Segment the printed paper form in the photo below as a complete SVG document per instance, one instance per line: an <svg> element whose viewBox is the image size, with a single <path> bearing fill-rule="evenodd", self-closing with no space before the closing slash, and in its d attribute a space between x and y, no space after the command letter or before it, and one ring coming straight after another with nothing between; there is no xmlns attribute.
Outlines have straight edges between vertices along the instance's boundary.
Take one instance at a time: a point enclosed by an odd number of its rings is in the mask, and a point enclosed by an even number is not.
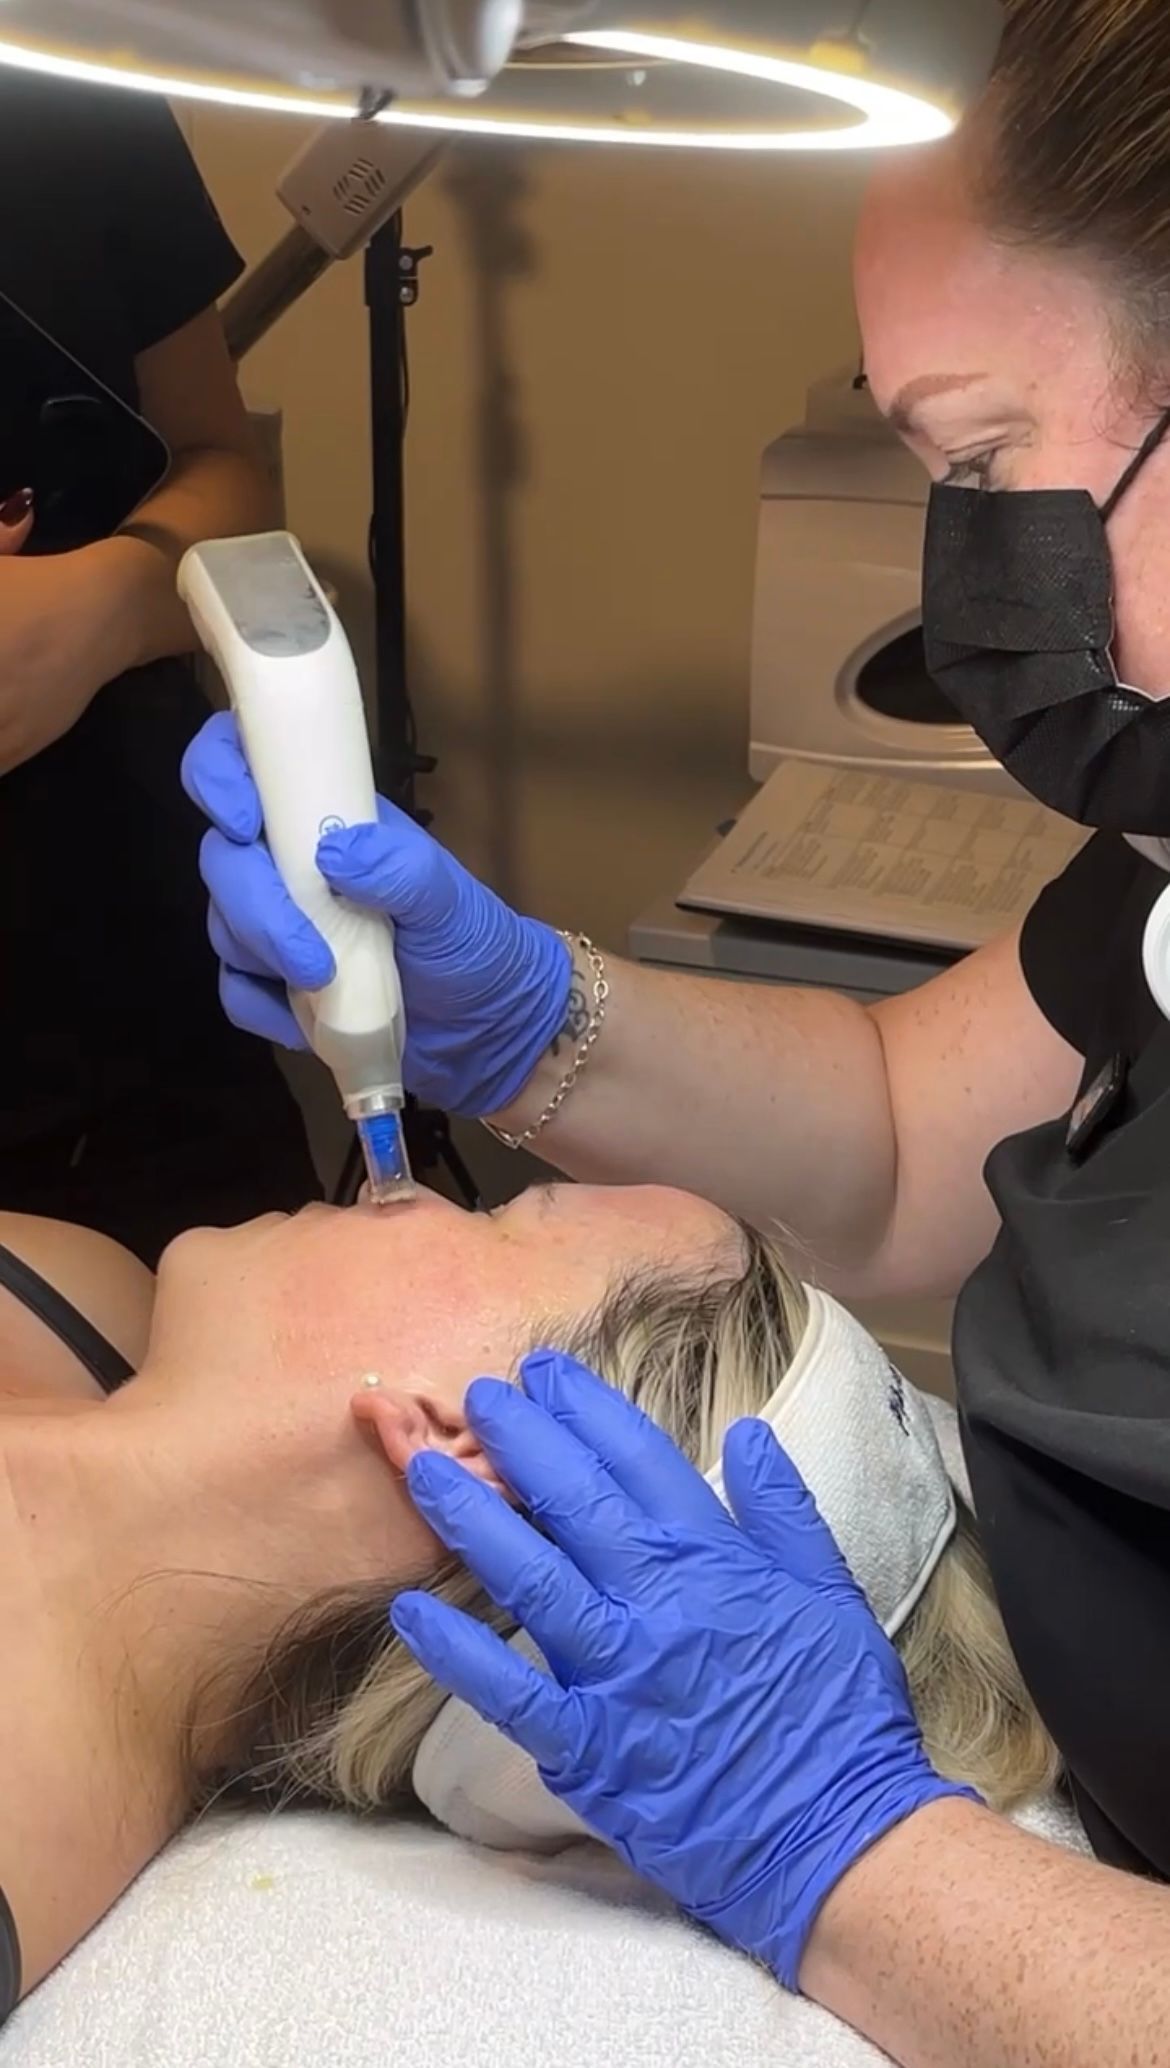
<svg viewBox="0 0 1170 2068"><path fill-rule="evenodd" d="M686 885L680 905L955 948L973 948L1015 925L1088 837L1086 831L1023 799L1001 799L922 780L790 760L781 763L729 833Z"/></svg>

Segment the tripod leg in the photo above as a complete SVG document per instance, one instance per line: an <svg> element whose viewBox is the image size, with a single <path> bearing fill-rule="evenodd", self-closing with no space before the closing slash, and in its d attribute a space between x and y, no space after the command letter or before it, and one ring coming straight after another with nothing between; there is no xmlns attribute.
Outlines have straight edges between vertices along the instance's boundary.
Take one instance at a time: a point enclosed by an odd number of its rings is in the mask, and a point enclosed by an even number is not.
<svg viewBox="0 0 1170 2068"><path fill-rule="evenodd" d="M446 1165L465 1202L473 1212L483 1209L483 1198L471 1171L454 1143L449 1122L445 1116L438 1116L442 1125L437 1129L439 1155Z"/></svg>
<svg viewBox="0 0 1170 2068"><path fill-rule="evenodd" d="M365 1164L360 1144L355 1138L349 1149L343 1169L334 1191L331 1203L338 1208L355 1205L365 1177Z"/></svg>

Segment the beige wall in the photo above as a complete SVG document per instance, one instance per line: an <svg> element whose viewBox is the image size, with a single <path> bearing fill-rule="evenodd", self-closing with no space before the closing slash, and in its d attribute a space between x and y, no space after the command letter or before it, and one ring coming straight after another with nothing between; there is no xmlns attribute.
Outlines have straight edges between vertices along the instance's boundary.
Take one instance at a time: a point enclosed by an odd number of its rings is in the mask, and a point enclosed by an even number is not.
<svg viewBox="0 0 1170 2068"><path fill-rule="evenodd" d="M848 161L770 163L462 145L407 211L407 236L436 246L409 329L414 390L409 445L409 528L412 667L423 744L442 759L430 796L444 838L510 895L552 919L585 926L617 945L636 909L679 877L746 783L747 684L758 454L800 411L807 382L854 351L847 252L860 174ZM368 500L367 375L360 264L328 277L248 362L250 396L285 408L290 520L323 570L337 582L360 650L368 652L369 598L363 559ZM192 134L206 176L235 236L252 259L286 226L272 188L304 132L293 123L200 110Z"/></svg>

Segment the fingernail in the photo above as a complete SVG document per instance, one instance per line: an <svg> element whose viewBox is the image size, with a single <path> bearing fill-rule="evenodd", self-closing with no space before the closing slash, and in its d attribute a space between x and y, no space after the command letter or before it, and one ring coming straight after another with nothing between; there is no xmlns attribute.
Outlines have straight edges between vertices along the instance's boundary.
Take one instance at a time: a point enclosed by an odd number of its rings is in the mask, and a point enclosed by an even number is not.
<svg viewBox="0 0 1170 2068"><path fill-rule="evenodd" d="M530 1353L523 1361L522 1368L525 1374L546 1370L560 1361L560 1354L552 1349L542 1347Z"/></svg>
<svg viewBox="0 0 1170 2068"><path fill-rule="evenodd" d="M520 1369L521 1382L525 1391L530 1397L543 1396L549 1384L554 1378L560 1361L557 1352L542 1348L528 1355L522 1362Z"/></svg>
<svg viewBox="0 0 1170 2068"><path fill-rule="evenodd" d="M34 491L30 488L25 488L11 495L0 507L0 524L9 529L18 528L32 511L34 503Z"/></svg>
<svg viewBox="0 0 1170 2068"><path fill-rule="evenodd" d="M223 822L227 827L231 838L242 845L249 845L259 838L261 830L259 814L253 809L237 806L234 801L229 808L223 812Z"/></svg>
<svg viewBox="0 0 1170 2068"><path fill-rule="evenodd" d="M328 948L315 933L306 932L295 936L290 943L290 964L294 965L297 984L305 990L314 991L325 988L336 976L336 964Z"/></svg>
<svg viewBox="0 0 1170 2068"><path fill-rule="evenodd" d="M400 1598L390 1604L387 1619L391 1627L404 1641L408 1641L416 1633L418 1625L417 1612L413 1604L408 1599Z"/></svg>
<svg viewBox="0 0 1170 2068"><path fill-rule="evenodd" d="M465 1395L465 1412L469 1420L481 1420L492 1415L496 1409L502 1405L506 1408L516 1399L516 1389L505 1382L491 1377L481 1377L472 1382Z"/></svg>
<svg viewBox="0 0 1170 2068"><path fill-rule="evenodd" d="M522 1364L521 1373L525 1391L539 1404L543 1403L566 1382L580 1381L588 1376L573 1358L555 1350L541 1349L531 1354Z"/></svg>
<svg viewBox="0 0 1170 2068"><path fill-rule="evenodd" d="M317 864L326 874L333 873L356 875L382 861L385 845L381 827L373 822L335 827L323 835L318 847Z"/></svg>
<svg viewBox="0 0 1170 2068"><path fill-rule="evenodd" d="M407 1483L412 1493L434 1494L463 1476L463 1470L441 1452L423 1449L419 1451L409 1460L406 1470Z"/></svg>
<svg viewBox="0 0 1170 2068"><path fill-rule="evenodd" d="M329 833L322 837L318 847L317 856L318 866L323 868L327 866L335 868L344 862L348 854L348 846L337 837L336 833Z"/></svg>

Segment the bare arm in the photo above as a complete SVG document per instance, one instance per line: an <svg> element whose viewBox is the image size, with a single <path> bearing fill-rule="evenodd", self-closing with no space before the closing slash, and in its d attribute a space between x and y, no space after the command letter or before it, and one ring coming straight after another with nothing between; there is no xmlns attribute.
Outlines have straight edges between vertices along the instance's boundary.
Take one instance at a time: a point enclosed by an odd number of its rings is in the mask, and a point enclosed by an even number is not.
<svg viewBox="0 0 1170 2068"><path fill-rule="evenodd" d="M831 1896L812 1935L801 1976L802 1989L870 2038L904 2068L1148 2068L1170 2062L1170 1896L1165 1889L1062 1853L968 1803L946 1802L920 1812L868 1853Z"/></svg>
<svg viewBox="0 0 1170 2068"><path fill-rule="evenodd" d="M993 944L919 990L869 1010L837 994L688 978L614 962L606 1026L580 1083L540 1140L539 1149L574 1177L611 1182L652 1180L691 1189L760 1224L779 1223L823 1278L849 1297L953 1291L985 1253L994 1235L995 1212L982 1180L982 1164L996 1141L1066 1110L1075 1092L1080 1060L1045 1021L1026 990L1015 934ZM501 1123L515 1133L530 1125L552 1096L572 1051L562 1041ZM579 1028L592 994L589 972L579 956L568 1031Z"/></svg>
<svg viewBox="0 0 1170 2068"><path fill-rule="evenodd" d="M142 413L170 446L175 459L168 480L104 549L110 564L123 570L126 607L119 613L120 647L114 672L158 658L190 652L196 644L189 619L176 594L175 577L180 559L190 546L215 537L241 535L271 527L276 517L272 494L261 464L217 310L210 309L139 358L136 365Z"/></svg>

